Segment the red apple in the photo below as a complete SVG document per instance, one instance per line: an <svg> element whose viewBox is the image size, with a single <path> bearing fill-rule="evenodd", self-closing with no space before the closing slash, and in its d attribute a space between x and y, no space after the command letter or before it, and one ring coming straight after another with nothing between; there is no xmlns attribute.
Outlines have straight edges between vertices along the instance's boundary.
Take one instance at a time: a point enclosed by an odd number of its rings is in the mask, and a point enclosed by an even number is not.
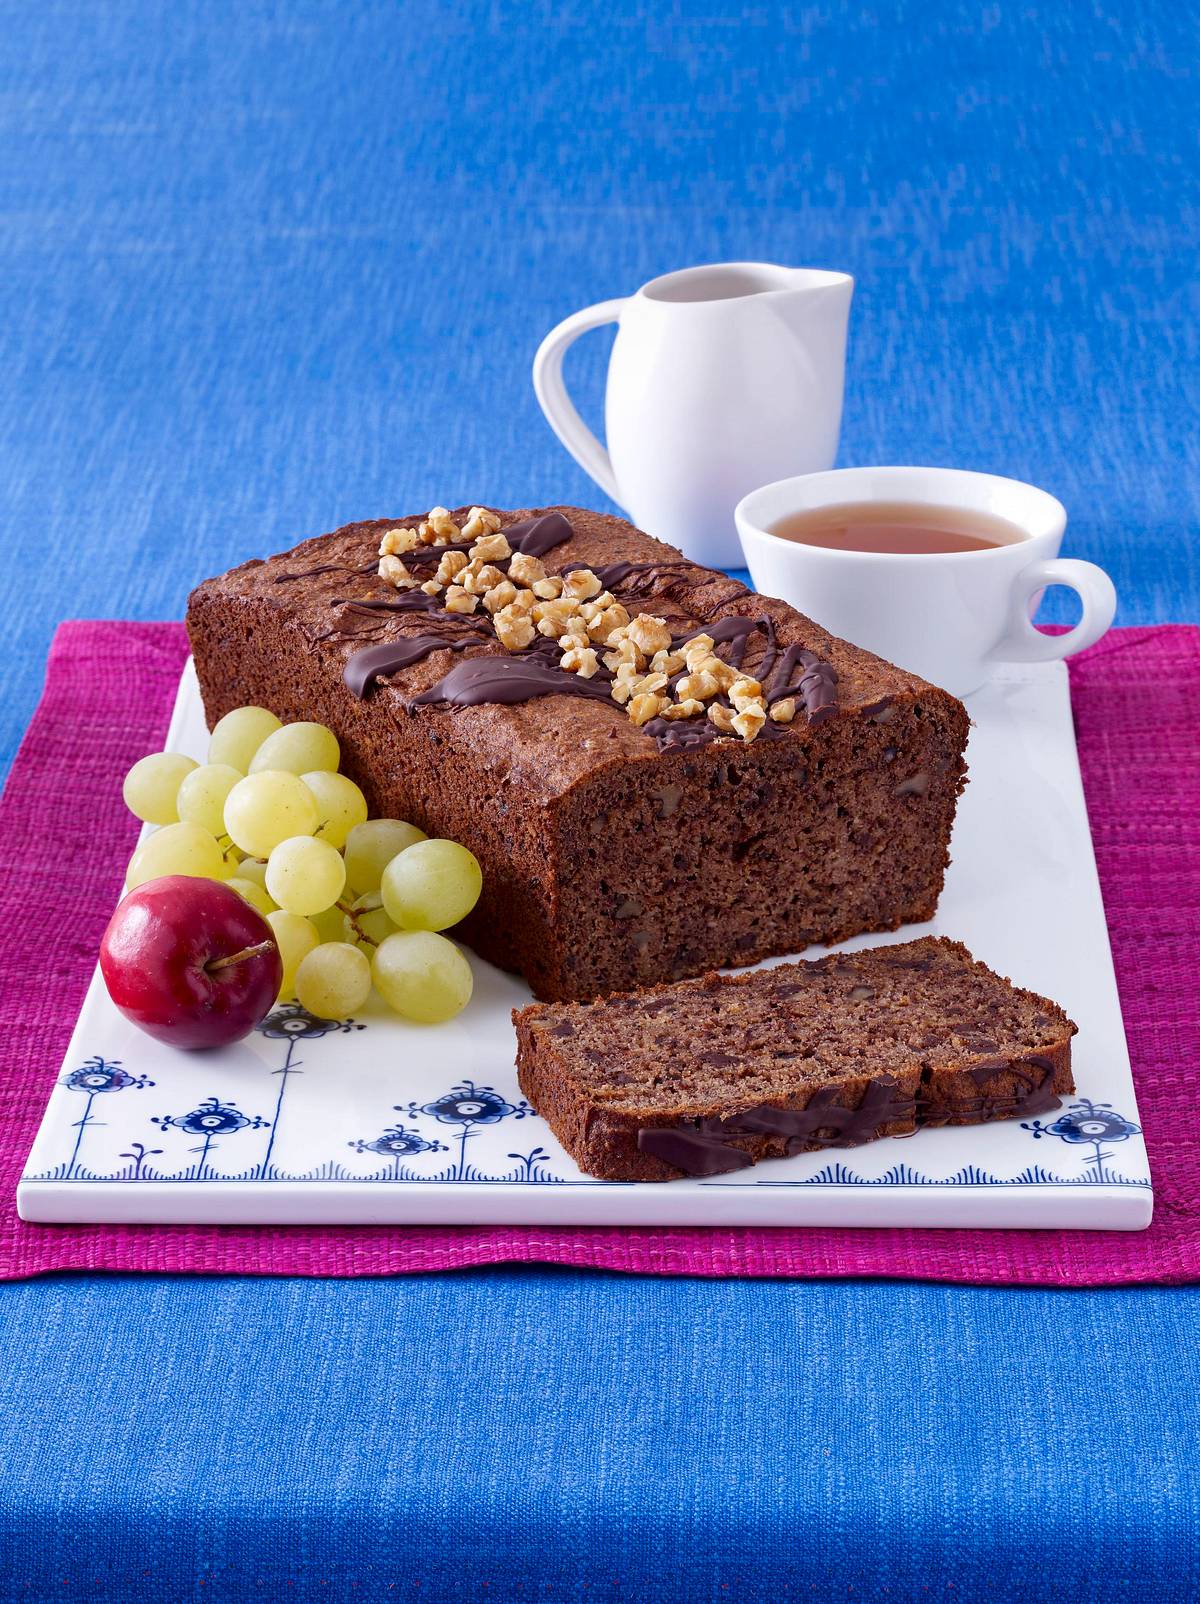
<svg viewBox="0 0 1200 1604"><path fill-rule="evenodd" d="M120 902L107 928L100 947L100 967L113 1003L130 1020L158 1040L182 1048L220 1047L244 1038L262 1021L276 1001L282 980L282 961L271 929L263 917L236 892L216 881L184 876L169 876L142 883Z"/></svg>

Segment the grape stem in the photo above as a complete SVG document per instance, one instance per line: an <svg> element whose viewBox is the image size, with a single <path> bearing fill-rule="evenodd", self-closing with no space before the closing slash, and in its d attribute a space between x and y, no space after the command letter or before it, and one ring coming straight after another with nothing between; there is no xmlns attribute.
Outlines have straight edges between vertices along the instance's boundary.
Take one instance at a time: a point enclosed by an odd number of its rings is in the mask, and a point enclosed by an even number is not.
<svg viewBox="0 0 1200 1604"><path fill-rule="evenodd" d="M276 943L272 940L265 940L259 943L244 948L235 953L208 962L205 966L207 972L212 973L245 961L250 958L265 954L275 949Z"/></svg>
<svg viewBox="0 0 1200 1604"><path fill-rule="evenodd" d="M378 946L377 942L370 936L361 924L353 907L342 901L337 901L336 906L346 916L359 939L374 947Z"/></svg>

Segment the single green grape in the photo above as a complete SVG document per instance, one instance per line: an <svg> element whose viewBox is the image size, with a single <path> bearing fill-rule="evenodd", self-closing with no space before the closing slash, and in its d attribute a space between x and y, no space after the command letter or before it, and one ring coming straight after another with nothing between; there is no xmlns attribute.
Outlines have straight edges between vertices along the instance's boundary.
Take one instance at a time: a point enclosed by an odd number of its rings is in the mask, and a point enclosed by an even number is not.
<svg viewBox="0 0 1200 1604"><path fill-rule="evenodd" d="M237 871L238 877L253 881L265 890L265 881L266 861L252 857L246 857L238 864Z"/></svg>
<svg viewBox="0 0 1200 1604"><path fill-rule="evenodd" d="M309 916L318 933L321 943L336 942L340 943L348 939L344 932L344 916L342 904L336 903L329 907Z"/></svg>
<svg viewBox="0 0 1200 1604"><path fill-rule="evenodd" d="M406 930L442 930L456 924L476 905L482 888L482 873L478 862L470 851L452 840L430 839L412 845L388 864L382 876L381 889L384 908L399 927Z"/></svg>
<svg viewBox="0 0 1200 1604"><path fill-rule="evenodd" d="M248 773L252 758L266 737L281 727L281 721L265 708L252 705L231 710L218 721L211 734L208 752L208 764L213 765L228 765L243 774Z"/></svg>
<svg viewBox="0 0 1200 1604"><path fill-rule="evenodd" d="M281 771L266 771L253 774L238 781L226 798L224 809L224 826L235 845L249 856L266 859L279 843L293 836L311 835L318 823L318 808L314 797L297 775Z"/></svg>
<svg viewBox="0 0 1200 1604"><path fill-rule="evenodd" d="M339 742L333 732L319 723L302 721L284 725L266 737L252 758L249 769L250 774L271 770L285 770L298 776L313 770L336 771L340 760Z"/></svg>
<svg viewBox="0 0 1200 1604"><path fill-rule="evenodd" d="M243 776L237 769L225 764L207 764L192 769L184 778L178 789L177 807L179 819L198 824L216 837L224 834L224 805L229 793Z"/></svg>
<svg viewBox="0 0 1200 1604"><path fill-rule="evenodd" d="M376 950L371 965L373 982L388 1006L405 1019L420 1023L441 1023L454 1017L465 1007L472 993L473 977L469 963L459 949L445 937L428 931L401 931L386 938Z"/></svg>
<svg viewBox="0 0 1200 1604"><path fill-rule="evenodd" d="M316 799L320 816L316 836L340 850L346 845L347 837L352 828L366 820L368 813L367 803L360 788L346 776L325 770L313 770L303 773L302 778Z"/></svg>
<svg viewBox="0 0 1200 1604"><path fill-rule="evenodd" d="M150 880L173 875L226 880L233 874L233 866L227 863L215 838L198 825L188 822L175 822L155 831L138 847L129 863L126 879L127 888L132 889Z"/></svg>
<svg viewBox="0 0 1200 1604"><path fill-rule="evenodd" d="M284 840L272 850L267 862L266 889L283 910L306 916L330 908L342 892L345 881L345 867L340 853L332 846L309 835L301 835Z"/></svg>
<svg viewBox="0 0 1200 1604"><path fill-rule="evenodd" d="M379 891L383 871L396 856L414 844L427 839L423 831L404 821L380 818L356 825L350 830L345 845L345 856L348 886L358 895Z"/></svg>
<svg viewBox="0 0 1200 1604"><path fill-rule="evenodd" d="M396 931L397 927L383 908L379 892L367 893L353 901L350 914L339 915L342 919L342 930L339 939L370 950Z"/></svg>
<svg viewBox="0 0 1200 1604"><path fill-rule="evenodd" d="M126 775L123 784L123 797L126 805L134 815L145 822L157 825L168 825L178 821L177 796L184 778L198 767L195 761L179 753L161 752L145 756L133 765Z"/></svg>
<svg viewBox="0 0 1200 1604"><path fill-rule="evenodd" d="M310 921L302 916L282 910L278 910L266 916L275 938L283 966L283 975L279 996L285 1000L294 997L296 973L301 962L318 944L318 933Z"/></svg>
<svg viewBox="0 0 1200 1604"><path fill-rule="evenodd" d="M320 945L303 957L296 973L295 988L297 1001L310 1013L319 1017L338 1020L345 1019L361 1009L369 997L371 986L371 968L369 960L355 947L346 943L333 942Z"/></svg>
<svg viewBox="0 0 1200 1604"><path fill-rule="evenodd" d="M277 905L262 885L236 875L225 883L265 916L277 910Z"/></svg>

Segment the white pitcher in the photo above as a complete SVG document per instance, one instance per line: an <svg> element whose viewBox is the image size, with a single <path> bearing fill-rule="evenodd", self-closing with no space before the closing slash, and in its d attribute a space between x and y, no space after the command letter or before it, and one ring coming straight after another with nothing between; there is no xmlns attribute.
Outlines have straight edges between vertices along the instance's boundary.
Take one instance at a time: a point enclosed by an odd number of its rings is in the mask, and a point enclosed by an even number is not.
<svg viewBox="0 0 1200 1604"><path fill-rule="evenodd" d="M629 297L600 303L563 320L542 342L533 364L534 391L552 429L574 458L637 525L705 565L740 566L742 559L733 518L734 507L751 489L784 477L831 468L835 459L842 411L846 332L854 279L846 274L747 262L689 268L654 279ZM611 322L620 324L608 370L605 413L608 450L583 423L564 386L561 367L566 349L583 331Z"/></svg>

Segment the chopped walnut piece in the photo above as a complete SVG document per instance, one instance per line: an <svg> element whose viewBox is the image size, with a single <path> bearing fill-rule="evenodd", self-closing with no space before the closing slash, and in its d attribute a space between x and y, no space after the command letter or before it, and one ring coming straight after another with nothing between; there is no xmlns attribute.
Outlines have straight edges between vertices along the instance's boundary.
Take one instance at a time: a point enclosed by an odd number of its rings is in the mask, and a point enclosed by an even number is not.
<svg viewBox="0 0 1200 1604"><path fill-rule="evenodd" d="M506 580L506 576L502 570L492 565L473 560L460 574L459 583L470 593L481 596Z"/></svg>
<svg viewBox="0 0 1200 1604"><path fill-rule="evenodd" d="M637 680L634 686L634 694L651 694L663 692L668 687L668 680L666 674L652 673L643 676Z"/></svg>
<svg viewBox="0 0 1200 1604"><path fill-rule="evenodd" d="M628 627L626 638L630 640L649 657L661 650L669 650L671 645L671 632L664 619L643 613L632 619Z"/></svg>
<svg viewBox="0 0 1200 1604"><path fill-rule="evenodd" d="M680 698L707 700L718 694L720 688L716 679L704 670L697 670L682 677L677 683L676 692Z"/></svg>
<svg viewBox="0 0 1200 1604"><path fill-rule="evenodd" d="M500 610L495 615L493 621L496 634L499 641L508 651L519 651L530 645L535 637L535 631L532 623L528 616L518 612L511 606Z"/></svg>
<svg viewBox="0 0 1200 1604"><path fill-rule="evenodd" d="M567 620L578 612L578 603L564 596L556 600L541 601L536 603L532 610L533 620L542 634L555 639L561 634L566 633Z"/></svg>
<svg viewBox="0 0 1200 1604"><path fill-rule="evenodd" d="M386 555L379 560L378 575L380 579L398 589L412 589L419 583L400 558L393 555Z"/></svg>
<svg viewBox="0 0 1200 1604"><path fill-rule="evenodd" d="M432 579L421 584L420 588L423 593L431 596L440 594L443 588L442 584L436 579Z"/></svg>
<svg viewBox="0 0 1200 1604"><path fill-rule="evenodd" d="M780 723L789 723L793 721L797 710L797 700L793 696L776 701L769 709L769 715L772 721Z"/></svg>
<svg viewBox="0 0 1200 1604"><path fill-rule="evenodd" d="M593 648L573 644L563 655L559 663L563 669L574 673L581 677L591 679L598 671L599 666L596 652Z"/></svg>
<svg viewBox="0 0 1200 1604"><path fill-rule="evenodd" d="M563 579L559 576L550 576L533 582L531 587L535 596L540 599L545 600L557 599L563 595Z"/></svg>
<svg viewBox="0 0 1200 1604"><path fill-rule="evenodd" d="M470 554L473 560L484 562L498 562L511 556L511 548L507 539L501 532L482 536L474 541Z"/></svg>
<svg viewBox="0 0 1200 1604"><path fill-rule="evenodd" d="M709 655L697 665L689 664L693 672L697 671L707 674L715 680L720 690L727 691L741 677L738 672L722 659L714 655Z"/></svg>
<svg viewBox="0 0 1200 1604"><path fill-rule="evenodd" d="M715 642L713 638L706 634L700 634L687 641L681 648L685 661L690 669L693 665L693 660L698 663L704 661L714 654Z"/></svg>
<svg viewBox="0 0 1200 1604"><path fill-rule="evenodd" d="M563 577L563 595L581 602L593 598L599 594L603 588L601 581L589 568L577 569Z"/></svg>
<svg viewBox="0 0 1200 1604"><path fill-rule="evenodd" d="M629 613L620 603L615 603L594 614L588 621L588 632L592 639L603 644L609 643L615 631L627 625L629 621Z"/></svg>
<svg viewBox="0 0 1200 1604"><path fill-rule="evenodd" d="M722 734L733 733L733 723L735 715L731 709L720 703L715 703L708 706L708 718Z"/></svg>
<svg viewBox="0 0 1200 1604"><path fill-rule="evenodd" d="M517 587L515 596L510 606L519 612L524 613L531 613L537 602L534 592L528 588Z"/></svg>
<svg viewBox="0 0 1200 1604"><path fill-rule="evenodd" d="M762 702L762 687L758 680L743 675L738 677L728 688L729 698L734 705L740 712L747 704Z"/></svg>
<svg viewBox="0 0 1200 1604"><path fill-rule="evenodd" d="M631 641L623 638L623 629L619 627L608 638L609 649L604 658L605 666L615 673L623 666L627 665L639 671L645 668L645 657Z"/></svg>
<svg viewBox="0 0 1200 1604"><path fill-rule="evenodd" d="M658 715L665 699L656 694L649 694L637 694L631 697L627 707L628 715L634 724L640 727Z"/></svg>
<svg viewBox="0 0 1200 1604"><path fill-rule="evenodd" d="M574 617L567 620L564 632L558 639L558 644L565 650L575 647L589 647L591 643L584 626L579 618Z"/></svg>
<svg viewBox="0 0 1200 1604"><path fill-rule="evenodd" d="M661 716L669 720L685 719L704 713L704 705L701 701L694 699L686 699L664 706L661 710Z"/></svg>
<svg viewBox="0 0 1200 1604"><path fill-rule="evenodd" d="M407 528L394 528L385 532L381 540L379 551L379 556L392 555L402 555L417 548L419 543L417 531Z"/></svg>
<svg viewBox="0 0 1200 1604"><path fill-rule="evenodd" d="M612 699L623 705L628 702L633 692L634 686L639 676L639 670L632 664L622 664L615 671L613 683L610 689Z"/></svg>
<svg viewBox="0 0 1200 1604"><path fill-rule="evenodd" d="M445 596L445 609L453 613L468 614L474 613L478 605L479 598L458 585L450 585L446 591Z"/></svg>
<svg viewBox="0 0 1200 1604"><path fill-rule="evenodd" d="M501 520L496 514L479 507L471 507L461 532L461 538L466 541L474 541L481 537L492 534L501 528Z"/></svg>
<svg viewBox="0 0 1200 1604"><path fill-rule="evenodd" d="M652 671L673 675L685 666L685 660L681 653L665 650L661 650L653 655L650 665Z"/></svg>
<svg viewBox="0 0 1200 1604"><path fill-rule="evenodd" d="M517 550L512 556L508 571L510 579L519 584L528 586L546 578L546 571L542 560Z"/></svg>
<svg viewBox="0 0 1200 1604"><path fill-rule="evenodd" d="M435 577L443 584L447 584L468 567L469 560L466 554L460 551L447 551L440 560Z"/></svg>
<svg viewBox="0 0 1200 1604"><path fill-rule="evenodd" d="M424 544L443 544L458 541L460 532L446 508L439 506L430 510L426 518L419 527L419 535Z"/></svg>
<svg viewBox="0 0 1200 1604"><path fill-rule="evenodd" d="M485 592L483 598L484 607L489 613L494 614L504 608L511 605L517 597L517 589L509 580L504 580L499 584Z"/></svg>
<svg viewBox="0 0 1200 1604"><path fill-rule="evenodd" d="M732 728L746 742L753 741L766 721L766 713L761 703L749 704L732 719Z"/></svg>

